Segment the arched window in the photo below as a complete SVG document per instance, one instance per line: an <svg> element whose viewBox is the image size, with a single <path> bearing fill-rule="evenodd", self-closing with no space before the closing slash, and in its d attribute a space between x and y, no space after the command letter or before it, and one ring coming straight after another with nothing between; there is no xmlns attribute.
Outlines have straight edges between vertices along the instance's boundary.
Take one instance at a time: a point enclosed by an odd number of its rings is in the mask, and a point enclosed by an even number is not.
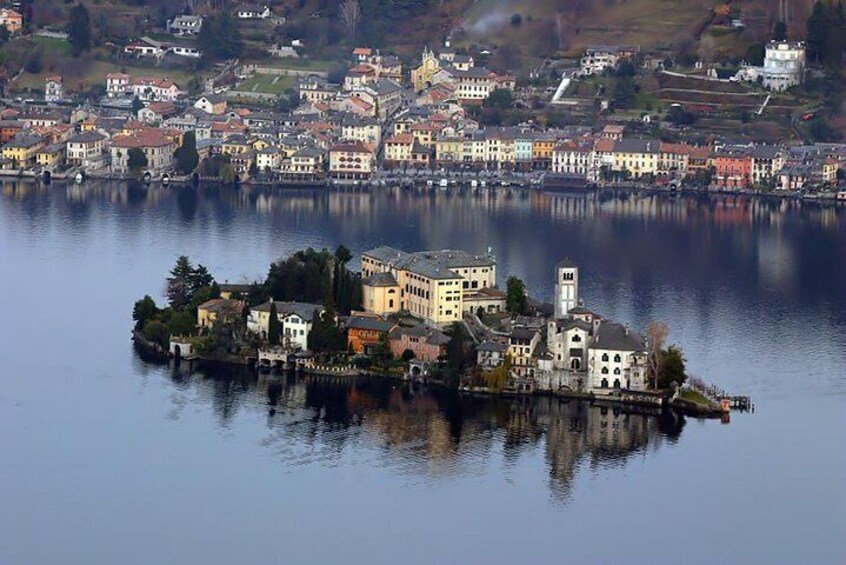
<svg viewBox="0 0 846 565"><path fill-rule="evenodd" d="M575 334L572 339L572 342L580 342L582 341L580 336L577 334Z"/></svg>
<svg viewBox="0 0 846 565"><path fill-rule="evenodd" d="M614 375L620 375L621 373L619 368L615 368L614 371Z"/></svg>
<svg viewBox="0 0 846 565"><path fill-rule="evenodd" d="M608 380L604 378L603 378L601 382L601 388L608 388Z"/></svg>
<svg viewBox="0 0 846 565"><path fill-rule="evenodd" d="M394 306L394 301L393 299L389 299L389 305L388 303L389 308L393 308Z"/></svg>
<svg viewBox="0 0 846 565"><path fill-rule="evenodd" d="M615 389L619 389L621 386L620 379L615 379L613 385L613 386Z"/></svg>
<svg viewBox="0 0 846 565"><path fill-rule="evenodd" d="M614 357L614 362L617 363L621 362L621 356L618 354L617 353Z"/></svg>
<svg viewBox="0 0 846 565"><path fill-rule="evenodd" d="M601 359L603 362L607 362L609 361L609 357L607 353L605 354L603 354Z"/></svg>
<svg viewBox="0 0 846 565"><path fill-rule="evenodd" d="M608 374L608 372L609 372L607 367L603 367L601 371L602 374Z"/></svg>

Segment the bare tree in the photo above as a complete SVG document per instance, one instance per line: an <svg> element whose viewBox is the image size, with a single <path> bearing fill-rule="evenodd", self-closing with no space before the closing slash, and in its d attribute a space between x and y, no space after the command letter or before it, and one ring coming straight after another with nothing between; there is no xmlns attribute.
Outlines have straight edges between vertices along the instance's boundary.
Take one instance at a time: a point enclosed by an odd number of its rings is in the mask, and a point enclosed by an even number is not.
<svg viewBox="0 0 846 565"><path fill-rule="evenodd" d="M654 386L657 390L658 375L660 371L661 352L669 334L669 328L666 323L653 321L648 324L647 331L648 361L649 371L653 379Z"/></svg>
<svg viewBox="0 0 846 565"><path fill-rule="evenodd" d="M344 24L350 34L350 38L354 40L361 17L361 8L358 0L346 0L340 5L341 14Z"/></svg>

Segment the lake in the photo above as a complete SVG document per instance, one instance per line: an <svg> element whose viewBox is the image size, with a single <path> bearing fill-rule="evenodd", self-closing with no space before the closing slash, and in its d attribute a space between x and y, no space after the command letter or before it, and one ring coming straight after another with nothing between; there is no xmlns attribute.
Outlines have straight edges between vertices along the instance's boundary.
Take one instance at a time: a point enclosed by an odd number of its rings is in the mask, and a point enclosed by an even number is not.
<svg viewBox="0 0 846 565"><path fill-rule="evenodd" d="M488 192L417 193L396 188L338 191L129 188L123 184L42 185L4 179L0 196L0 374L0 563L354 563L707 562L846 563L846 208L740 197ZM532 297L551 302L554 264L566 256L581 266L581 293L590 309L642 329L652 319L671 326L670 342L683 345L690 372L733 393L752 395L755 413L733 413L729 424L541 398L517 400L463 397L387 381L271 378L233 370L205 372L143 362L129 342L132 302L147 292L162 302L166 272L181 253L207 266L220 282L264 278L269 262L306 246L333 248L342 243L356 253L383 244L408 250L454 248L496 254L501 286L509 273L522 277Z"/></svg>

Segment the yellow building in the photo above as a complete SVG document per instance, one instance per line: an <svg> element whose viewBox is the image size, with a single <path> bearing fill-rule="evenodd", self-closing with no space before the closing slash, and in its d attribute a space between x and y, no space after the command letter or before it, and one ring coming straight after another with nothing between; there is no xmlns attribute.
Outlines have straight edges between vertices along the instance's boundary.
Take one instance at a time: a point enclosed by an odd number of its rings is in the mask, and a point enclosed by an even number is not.
<svg viewBox="0 0 846 565"><path fill-rule="evenodd" d="M376 313L382 316L399 312L402 305L402 291L399 284L391 273L387 272L379 272L369 276L362 281L363 287L363 306L366 312Z"/></svg>
<svg viewBox="0 0 846 565"><path fill-rule="evenodd" d="M218 298L207 301L198 306L197 315L197 325L202 328L210 328L216 321L220 320L225 323L229 323L242 316L246 305L244 301L230 299Z"/></svg>
<svg viewBox="0 0 846 565"><path fill-rule="evenodd" d="M532 157L533 161L549 161L551 162L556 143L556 139L552 137L544 138L535 137L532 143Z"/></svg>
<svg viewBox="0 0 846 565"><path fill-rule="evenodd" d="M392 162L396 163L409 162L412 160L412 150L414 143L414 138L409 132L392 136L386 140L384 148L384 160L387 162Z"/></svg>
<svg viewBox="0 0 846 565"><path fill-rule="evenodd" d="M659 169L660 143L653 140L631 139L623 139L615 143L613 153L614 163L613 167L615 171L629 171L634 178L646 175L656 175Z"/></svg>
<svg viewBox="0 0 846 565"><path fill-rule="evenodd" d="M464 139L457 137L439 139L435 141L435 150L436 160L440 162L460 162L464 160Z"/></svg>
<svg viewBox="0 0 846 565"><path fill-rule="evenodd" d="M464 309L464 296L477 292L481 288L495 287L496 278L495 261L491 255L475 256L462 251L449 250L408 253L389 247L380 247L361 254L362 274L364 278L365 310L369 306L376 313L386 313L395 308L406 311L432 324L442 326L462 319ZM399 303L390 303L392 296L390 290L399 288ZM385 273L391 277L378 276Z"/></svg>
<svg viewBox="0 0 846 565"><path fill-rule="evenodd" d="M57 143L43 147L36 152L36 162L39 166L50 169L60 166L64 163L66 154L66 145L63 143Z"/></svg>
<svg viewBox="0 0 846 565"><path fill-rule="evenodd" d="M435 74L440 71L440 63L433 51L426 48L423 53L421 65L411 71L411 78L414 89L419 92L431 85Z"/></svg>
<svg viewBox="0 0 846 565"><path fill-rule="evenodd" d="M23 168L31 166L36 163L36 154L45 144L44 139L38 136L24 135L19 135L2 147L2 158L9 163L12 168Z"/></svg>

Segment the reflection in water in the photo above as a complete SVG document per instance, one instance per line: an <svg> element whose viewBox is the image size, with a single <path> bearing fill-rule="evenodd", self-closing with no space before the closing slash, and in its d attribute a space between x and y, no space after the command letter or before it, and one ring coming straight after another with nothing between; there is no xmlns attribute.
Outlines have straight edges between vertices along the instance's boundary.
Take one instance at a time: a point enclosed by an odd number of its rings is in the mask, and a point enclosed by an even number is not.
<svg viewBox="0 0 846 565"><path fill-rule="evenodd" d="M276 454L283 467L290 468L316 463L335 467L345 447L354 445L357 453L369 454L359 464L383 466L413 477L444 477L477 472L488 465L492 456L501 453L506 466L517 461L524 452L542 448L549 473L551 490L555 497L566 501L579 468L586 463L593 471L623 465L630 456L649 447L654 450L666 441L677 442L686 421L681 415L648 408L614 406L544 397L514 399L460 396L449 391L382 379L257 375L243 368L213 368L194 371L188 362L171 369L171 378L178 388L196 393L196 397L211 404L222 428L230 427L240 410L266 412L268 433L263 445ZM173 396L171 418L185 407L184 395Z"/></svg>

